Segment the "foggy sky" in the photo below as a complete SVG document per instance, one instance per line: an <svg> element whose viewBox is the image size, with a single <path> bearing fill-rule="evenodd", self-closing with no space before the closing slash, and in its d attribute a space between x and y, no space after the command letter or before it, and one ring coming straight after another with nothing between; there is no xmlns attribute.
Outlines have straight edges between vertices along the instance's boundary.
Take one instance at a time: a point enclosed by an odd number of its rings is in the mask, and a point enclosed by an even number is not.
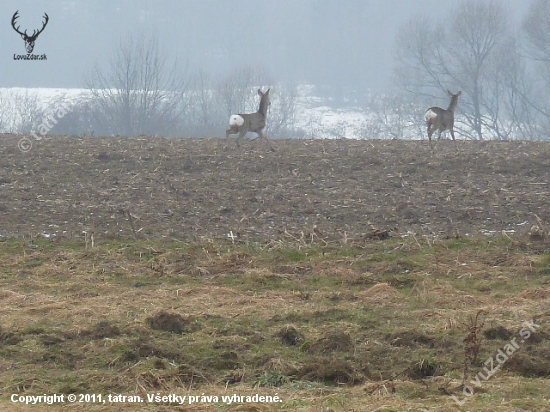
<svg viewBox="0 0 550 412"><path fill-rule="evenodd" d="M170 58L177 58L181 69L191 74L199 68L215 75L228 73L233 69L247 65L257 65L268 71L276 81L292 84L305 83L380 92L392 85L393 67L393 50L396 32L405 21L420 14L428 15L435 20L444 18L458 2L447 0L120 0L3 0L0 6L0 87L84 87L94 65L106 65L116 43L128 35L156 35L163 49ZM47 54L47 61L14 61L13 54L26 54L23 41L10 25L15 10L19 10L18 24L30 34L41 26L44 12L48 13L50 21L36 41L34 54ZM527 2L523 0L501 0L510 11L511 18L519 19Z"/></svg>

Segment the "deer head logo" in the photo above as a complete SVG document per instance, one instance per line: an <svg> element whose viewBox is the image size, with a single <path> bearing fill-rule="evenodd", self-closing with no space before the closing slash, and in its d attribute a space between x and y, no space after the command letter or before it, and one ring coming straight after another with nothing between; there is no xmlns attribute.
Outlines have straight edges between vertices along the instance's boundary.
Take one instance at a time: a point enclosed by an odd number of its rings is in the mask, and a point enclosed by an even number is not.
<svg viewBox="0 0 550 412"><path fill-rule="evenodd" d="M47 24L49 20L48 14L44 13L45 20L41 29L39 30L34 30L31 36L27 35L27 29L22 33L19 29L20 26L15 26L18 15L18 11L16 11L13 16L11 22L12 26L17 33L21 35L21 36L25 42L25 46L28 54L33 52L35 42L39 34L43 31Z"/></svg>

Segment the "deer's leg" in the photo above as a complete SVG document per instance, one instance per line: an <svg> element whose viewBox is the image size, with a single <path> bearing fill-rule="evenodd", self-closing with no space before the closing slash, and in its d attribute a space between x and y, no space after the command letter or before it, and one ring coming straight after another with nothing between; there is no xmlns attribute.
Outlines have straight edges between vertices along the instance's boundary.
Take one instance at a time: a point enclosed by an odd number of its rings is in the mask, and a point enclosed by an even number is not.
<svg viewBox="0 0 550 412"><path fill-rule="evenodd" d="M240 128L242 129L238 130L239 134L236 139L237 146L240 150L240 144L247 132L246 128Z"/></svg>
<svg viewBox="0 0 550 412"><path fill-rule="evenodd" d="M236 134L238 132L238 128L236 128L232 126L231 128L230 126L230 128L226 130L226 139L229 138L229 135Z"/></svg>
<svg viewBox="0 0 550 412"><path fill-rule="evenodd" d="M455 141L454 131L452 127L450 129L450 133L453 141Z"/></svg>
<svg viewBox="0 0 550 412"><path fill-rule="evenodd" d="M434 124L428 124L428 140L432 140L432 136L437 129L437 126Z"/></svg>
<svg viewBox="0 0 550 412"><path fill-rule="evenodd" d="M272 144L267 137L263 132L261 129L258 133L259 138L260 137L267 142L270 147L271 151L276 151Z"/></svg>
<svg viewBox="0 0 550 412"><path fill-rule="evenodd" d="M439 131L438 136L438 140L441 140L441 135L443 130L440 128Z"/></svg>

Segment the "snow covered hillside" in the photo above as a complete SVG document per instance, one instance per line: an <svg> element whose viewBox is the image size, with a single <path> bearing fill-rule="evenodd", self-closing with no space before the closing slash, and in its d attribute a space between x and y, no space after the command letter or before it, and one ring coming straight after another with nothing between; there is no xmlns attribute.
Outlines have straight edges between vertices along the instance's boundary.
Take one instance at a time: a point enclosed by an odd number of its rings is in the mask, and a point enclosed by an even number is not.
<svg viewBox="0 0 550 412"><path fill-rule="evenodd" d="M369 112L357 105L334 107L330 98L317 96L315 86L300 86L295 100L294 127L304 138L340 138L357 139L380 138L401 138L414 139L419 138L418 131L413 122L404 122L404 119L395 120L393 113ZM55 111L60 104L70 106L89 97L89 91L85 89L43 88L0 88L0 132L9 132L14 133L26 131L32 128L28 124L35 123L42 117L47 118L49 113ZM395 132L389 129L397 126L403 130Z"/></svg>
<svg viewBox="0 0 550 412"><path fill-rule="evenodd" d="M379 95L363 96L360 102L349 99L341 99L337 102L325 92L320 92L315 86L303 85L296 88L294 97L291 130L295 131L286 137L325 139L397 139L414 140L426 138L423 107L415 106L400 97ZM91 95L89 89L41 88L0 88L0 133L26 133L37 130L40 124L55 116L55 112L60 107L66 107L70 113L71 108L89 100ZM459 113L454 121L458 139L465 139L475 138L473 132ZM210 136L223 136L225 125L225 116L222 124L213 123L208 131L203 131ZM274 103L270 110L271 124L277 118L279 101L275 90ZM510 127L509 139L523 138L519 132L514 132ZM486 130L483 135L491 138L492 130ZM197 131L190 136L201 136L200 125ZM276 132L270 135L274 138L280 137ZM86 130L78 133L86 134ZM268 133L270 124L268 118ZM186 135L184 130L181 135Z"/></svg>

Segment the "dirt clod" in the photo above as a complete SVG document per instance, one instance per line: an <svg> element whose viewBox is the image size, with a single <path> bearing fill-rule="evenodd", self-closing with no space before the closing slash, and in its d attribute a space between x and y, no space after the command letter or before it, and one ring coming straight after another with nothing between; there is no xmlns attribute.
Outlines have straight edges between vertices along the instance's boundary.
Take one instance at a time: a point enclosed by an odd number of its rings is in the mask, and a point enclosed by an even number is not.
<svg viewBox="0 0 550 412"><path fill-rule="evenodd" d="M299 345L305 341L305 337L303 333L298 330L295 326L291 325L287 325L280 330L276 335L280 339L282 343L286 345L293 346Z"/></svg>
<svg viewBox="0 0 550 412"><path fill-rule="evenodd" d="M353 350L353 342L351 337L347 332L338 330L334 330L326 334L310 345L309 346L308 350L313 353L322 354L326 354L340 352L349 352Z"/></svg>
<svg viewBox="0 0 550 412"><path fill-rule="evenodd" d="M178 314L170 313L166 311L161 311L157 314L147 318L146 322L152 329L175 333L176 334L180 334L188 332L194 329L191 321L188 319Z"/></svg>

